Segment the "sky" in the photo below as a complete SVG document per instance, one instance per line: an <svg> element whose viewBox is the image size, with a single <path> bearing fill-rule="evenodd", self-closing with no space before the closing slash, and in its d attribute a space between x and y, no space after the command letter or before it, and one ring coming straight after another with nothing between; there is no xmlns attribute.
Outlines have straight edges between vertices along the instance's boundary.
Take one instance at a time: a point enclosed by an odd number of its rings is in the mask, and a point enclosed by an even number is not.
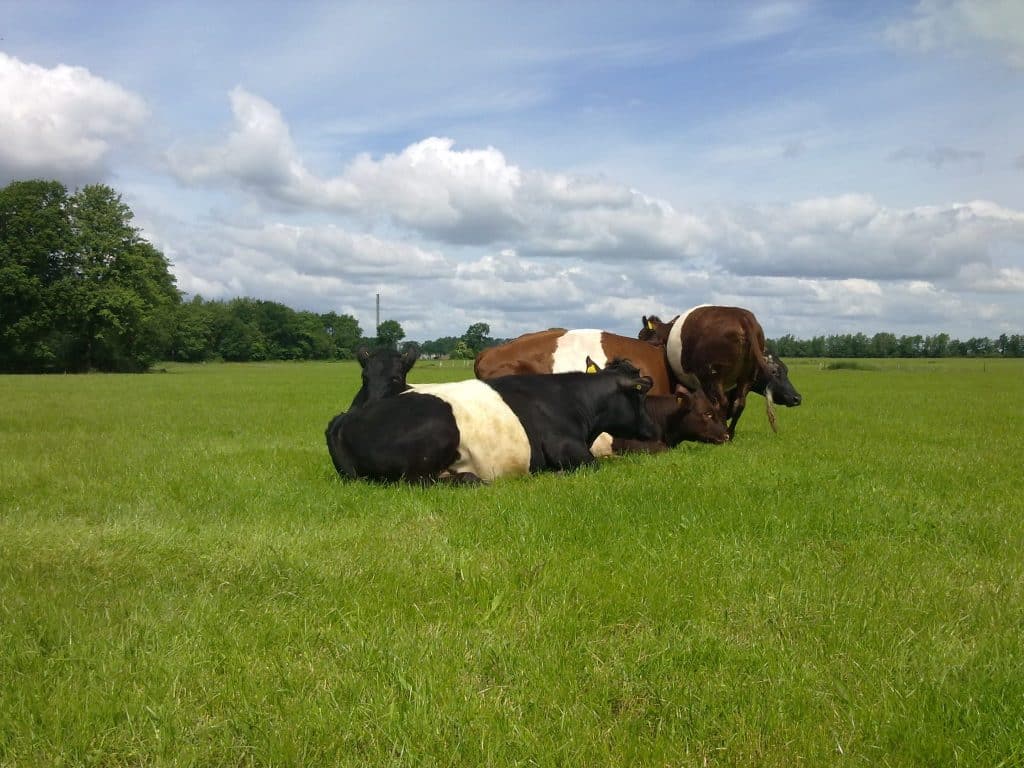
<svg viewBox="0 0 1024 768"><path fill-rule="evenodd" d="M949 334L962 338L1024 332L1024 4L1018 0L925 0L921 2L386 2L0 2L0 186L18 179L59 179L71 189L104 182L121 194L143 235L166 255L181 291L209 299L251 295L309 311L351 313L372 336L379 293L382 319L397 319L411 340L461 335L472 323L487 322L497 338L555 326L638 333L643 315L673 316L699 303L738 305L754 310L769 337L846 333Z"/></svg>

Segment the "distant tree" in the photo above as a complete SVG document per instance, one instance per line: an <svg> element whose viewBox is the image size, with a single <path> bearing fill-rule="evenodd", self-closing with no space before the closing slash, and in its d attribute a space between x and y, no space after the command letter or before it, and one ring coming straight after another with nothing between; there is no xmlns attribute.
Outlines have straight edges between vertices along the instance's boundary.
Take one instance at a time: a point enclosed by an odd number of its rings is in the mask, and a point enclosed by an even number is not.
<svg viewBox="0 0 1024 768"><path fill-rule="evenodd" d="M377 327L377 346L394 349L396 349L398 342L405 338L405 333L400 324L394 320L385 320Z"/></svg>
<svg viewBox="0 0 1024 768"><path fill-rule="evenodd" d="M471 325L462 336L461 339L472 352L474 356L491 343L492 341L489 336L490 328L488 324L483 322L479 322Z"/></svg>
<svg viewBox="0 0 1024 768"><path fill-rule="evenodd" d="M421 351L423 355L449 356L459 340L456 337L449 336L423 342L420 346Z"/></svg>
<svg viewBox="0 0 1024 768"><path fill-rule="evenodd" d="M334 356L341 359L352 359L363 340L361 328L355 318L347 314L340 315L330 312L319 316L324 329L334 347Z"/></svg>
<svg viewBox="0 0 1024 768"><path fill-rule="evenodd" d="M464 339L458 339L455 344L454 347L450 353L450 357L454 359L471 359L475 358L476 353L471 349Z"/></svg>

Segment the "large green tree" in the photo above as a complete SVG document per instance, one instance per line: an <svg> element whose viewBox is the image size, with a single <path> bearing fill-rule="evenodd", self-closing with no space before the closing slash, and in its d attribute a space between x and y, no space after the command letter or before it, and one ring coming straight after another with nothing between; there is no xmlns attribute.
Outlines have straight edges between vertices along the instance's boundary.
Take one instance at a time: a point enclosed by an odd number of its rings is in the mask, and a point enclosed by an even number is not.
<svg viewBox="0 0 1024 768"><path fill-rule="evenodd" d="M55 294L57 284L68 271L68 263L73 249L67 190L58 181L15 181L0 190L0 371L32 371L57 366L62 333L58 325L61 304Z"/></svg>
<svg viewBox="0 0 1024 768"><path fill-rule="evenodd" d="M62 287L69 324L74 331L69 363L75 369L126 370L144 370L169 346L173 308L181 301L166 258L141 236L132 224L133 214L117 193L107 185L85 186L70 198L70 214L75 240L75 249L70 270L62 277Z"/></svg>
<svg viewBox="0 0 1024 768"><path fill-rule="evenodd" d="M173 344L176 308L180 300L167 260L130 225L133 215L114 190L104 185L89 185L69 196L63 185L55 181L16 181L0 190L0 370L31 371L58 370L143 370Z"/></svg>

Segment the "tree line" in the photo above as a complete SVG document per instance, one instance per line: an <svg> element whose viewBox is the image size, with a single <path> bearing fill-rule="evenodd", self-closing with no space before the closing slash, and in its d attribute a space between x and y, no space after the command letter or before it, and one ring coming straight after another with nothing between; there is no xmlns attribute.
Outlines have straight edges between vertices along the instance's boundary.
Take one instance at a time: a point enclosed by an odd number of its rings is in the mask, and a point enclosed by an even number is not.
<svg viewBox="0 0 1024 768"><path fill-rule="evenodd" d="M208 301L199 295L184 302L166 258L132 226L133 213L112 188L97 183L71 193L58 181L15 181L0 190L0 372L89 371L143 371L159 360L198 361L318 360L351 358L361 346L406 346L405 331L396 320L384 320L372 336L366 336L353 316L346 314L297 311L281 303L253 298ZM943 333L932 336L857 333L798 339L788 335L770 341L773 349L781 357L876 357L1023 356L1024 340L1019 334L959 341ZM491 337L489 324L477 321L460 336L447 336L418 343L422 355L471 359L482 349L506 340Z"/></svg>
<svg viewBox="0 0 1024 768"><path fill-rule="evenodd" d="M374 336L366 336L355 318L347 314L297 311L281 303L246 297L227 300L207 300L200 296L184 301L165 257L132 226L133 213L113 189L103 184L89 185L71 194L58 180L15 181L0 189L0 372L143 371L159 360L188 361L225 360L229 361L349 359L362 346L399 346L405 338L405 331L395 319L381 322ZM485 346L495 342L486 323L475 323L460 337L445 337L419 345L425 354L471 358Z"/></svg>
<svg viewBox="0 0 1024 768"><path fill-rule="evenodd" d="M991 357L1024 357L1024 334L1001 334L998 338L972 337L964 341L952 338L946 333L931 335L896 335L892 333L880 332L869 337L865 333L821 335L806 339L798 339L790 335L767 340L768 345L779 357L894 358Z"/></svg>

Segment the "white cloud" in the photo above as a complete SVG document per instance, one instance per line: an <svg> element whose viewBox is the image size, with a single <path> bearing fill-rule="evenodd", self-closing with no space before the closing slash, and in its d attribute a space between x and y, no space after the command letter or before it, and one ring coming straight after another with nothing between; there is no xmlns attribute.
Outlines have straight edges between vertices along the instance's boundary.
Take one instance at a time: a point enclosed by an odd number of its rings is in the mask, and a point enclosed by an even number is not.
<svg viewBox="0 0 1024 768"><path fill-rule="evenodd" d="M34 177L56 178L69 182L94 181L105 172L105 164L116 144L133 140L148 114L147 107L141 98L116 84L95 76L85 68L60 65L49 69L0 53L0 161L0 181Z"/></svg>
<svg viewBox="0 0 1024 768"><path fill-rule="evenodd" d="M1024 5L1018 0L922 0L915 8L912 17L892 24L885 33L890 42L925 52L936 50L948 50L959 53L971 50L997 54L1013 67L1024 68Z"/></svg>
<svg viewBox="0 0 1024 768"><path fill-rule="evenodd" d="M993 248L1008 243L1024 244L1024 213L1007 209L987 201L898 209L883 207L868 195L846 195L833 198L819 198L788 205L724 211L719 220L721 239L720 264L736 274L881 279L937 279L954 277L966 265L991 263Z"/></svg>
<svg viewBox="0 0 1024 768"><path fill-rule="evenodd" d="M432 136L376 160L368 154L358 155L339 177L319 178L303 164L283 116L270 103L238 87L230 93L235 127L223 143L209 148L175 150L168 154L170 166L180 180L192 183L230 183L264 199L356 216L367 222L382 217L388 222L439 242L480 245L519 243L524 251L536 255L578 255L596 258L648 258L669 254L694 255L711 233L698 216L678 212L668 203L602 179L540 171L526 171L509 162L499 149L455 149L453 139Z"/></svg>

